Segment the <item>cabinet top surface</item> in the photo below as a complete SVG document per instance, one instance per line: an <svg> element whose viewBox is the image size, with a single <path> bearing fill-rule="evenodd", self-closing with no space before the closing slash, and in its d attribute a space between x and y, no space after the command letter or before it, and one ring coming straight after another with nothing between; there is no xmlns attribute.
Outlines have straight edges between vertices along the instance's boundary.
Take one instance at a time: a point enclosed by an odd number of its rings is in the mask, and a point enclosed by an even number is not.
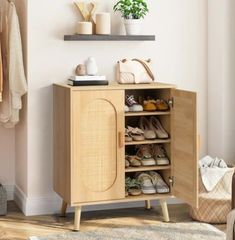
<svg viewBox="0 0 235 240"><path fill-rule="evenodd" d="M60 84L54 84L54 86L57 86L70 89L73 91L98 90L126 90L145 89L167 89L176 88L176 85L172 84L158 83L160 82L155 83L143 84L119 84L116 82L110 82L109 85L101 86L81 86L77 87L68 85L64 83Z"/></svg>

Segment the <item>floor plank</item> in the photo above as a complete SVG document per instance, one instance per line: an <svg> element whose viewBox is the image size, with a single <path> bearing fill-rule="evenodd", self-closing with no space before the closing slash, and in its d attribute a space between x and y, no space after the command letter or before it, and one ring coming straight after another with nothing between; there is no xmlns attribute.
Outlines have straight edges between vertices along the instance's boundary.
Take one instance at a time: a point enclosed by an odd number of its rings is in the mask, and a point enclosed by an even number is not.
<svg viewBox="0 0 235 240"><path fill-rule="evenodd" d="M50 234L54 234L71 231L73 228L73 214L69 214L64 218L59 217L59 215L50 215L29 217L25 217L16 206L14 202L8 202L8 214L4 217L0 217L0 240L24 240L31 236L45 236ZM161 210L158 206L155 208L150 210L146 210L143 208L137 208L99 211L82 213L82 218L81 231L87 231L106 227L125 226L128 224L138 225L149 224L153 224L163 220ZM169 205L169 210L171 222L188 222L192 221L188 213L188 206L180 204L182 205ZM220 230L225 231L226 225L216 225Z"/></svg>

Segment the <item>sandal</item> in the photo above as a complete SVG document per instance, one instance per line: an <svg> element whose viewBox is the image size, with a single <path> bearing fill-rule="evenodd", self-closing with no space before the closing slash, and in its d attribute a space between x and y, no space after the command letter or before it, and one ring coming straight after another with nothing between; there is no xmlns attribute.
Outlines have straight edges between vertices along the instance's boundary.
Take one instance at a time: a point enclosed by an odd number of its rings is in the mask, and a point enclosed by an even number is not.
<svg viewBox="0 0 235 240"><path fill-rule="evenodd" d="M165 129L163 128L161 123L158 118L152 116L150 119L150 129L154 130L156 134L159 139L165 139L169 137L169 136Z"/></svg>
<svg viewBox="0 0 235 240"><path fill-rule="evenodd" d="M150 128L150 124L147 118L143 117L141 117L139 122L139 126L142 131L144 132L144 135L145 139L152 140L152 139L156 139L157 136L156 135L155 131L151 130Z"/></svg>
<svg viewBox="0 0 235 240"><path fill-rule="evenodd" d="M131 142L132 141L132 137L130 136L129 131L126 127L125 129L125 142Z"/></svg>
<svg viewBox="0 0 235 240"><path fill-rule="evenodd" d="M129 177L128 176L125 180L125 184L126 196L130 195L132 196L136 196L141 195L142 191L141 190L141 184L139 180L137 179L132 179Z"/></svg>
<svg viewBox="0 0 235 240"><path fill-rule="evenodd" d="M156 190L153 183L151 176L149 174L142 172L143 173L138 173L136 176L136 177L141 184L141 189L144 195L145 194L155 194L156 192Z"/></svg>
<svg viewBox="0 0 235 240"><path fill-rule="evenodd" d="M125 160L129 162L129 166L134 167L140 167L141 165L141 159L136 156L134 156L126 155Z"/></svg>
<svg viewBox="0 0 235 240"><path fill-rule="evenodd" d="M170 190L168 186L162 178L158 173L154 171L151 171L147 173L152 177L154 185L156 189L157 193L169 193Z"/></svg>
<svg viewBox="0 0 235 240"><path fill-rule="evenodd" d="M136 155L141 159L141 164L144 166L155 166L156 164L155 160L153 158L151 153L151 149L149 145L143 145L136 147L139 148Z"/></svg>
<svg viewBox="0 0 235 240"><path fill-rule="evenodd" d="M127 130L129 135L132 139L132 140L137 141L141 141L145 140L144 133L141 129L137 128L132 128L134 127L127 126Z"/></svg>

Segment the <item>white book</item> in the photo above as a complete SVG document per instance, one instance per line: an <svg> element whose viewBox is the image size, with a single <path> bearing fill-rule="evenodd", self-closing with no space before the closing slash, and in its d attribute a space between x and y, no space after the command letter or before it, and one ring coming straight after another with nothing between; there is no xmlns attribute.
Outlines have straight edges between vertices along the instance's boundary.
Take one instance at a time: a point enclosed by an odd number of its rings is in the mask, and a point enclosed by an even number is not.
<svg viewBox="0 0 235 240"><path fill-rule="evenodd" d="M87 75L83 76L72 76L71 75L70 80L77 81L88 81L92 80L90 81L95 81L96 79L96 81L100 80L102 81L106 80L106 76L102 75L98 75L92 76Z"/></svg>

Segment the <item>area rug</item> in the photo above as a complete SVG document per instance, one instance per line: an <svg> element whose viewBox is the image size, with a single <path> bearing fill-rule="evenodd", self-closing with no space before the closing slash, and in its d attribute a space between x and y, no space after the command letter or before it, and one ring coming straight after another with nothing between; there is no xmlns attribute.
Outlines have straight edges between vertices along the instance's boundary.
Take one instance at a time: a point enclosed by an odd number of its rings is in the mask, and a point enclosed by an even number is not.
<svg viewBox="0 0 235 240"><path fill-rule="evenodd" d="M155 225L129 226L118 228L110 228L98 229L93 231L85 232L74 232L44 237L31 237L30 240L121 240L125 239L132 240L191 240L225 240L226 237L225 234L209 224L191 222L189 223L158 223Z"/></svg>

